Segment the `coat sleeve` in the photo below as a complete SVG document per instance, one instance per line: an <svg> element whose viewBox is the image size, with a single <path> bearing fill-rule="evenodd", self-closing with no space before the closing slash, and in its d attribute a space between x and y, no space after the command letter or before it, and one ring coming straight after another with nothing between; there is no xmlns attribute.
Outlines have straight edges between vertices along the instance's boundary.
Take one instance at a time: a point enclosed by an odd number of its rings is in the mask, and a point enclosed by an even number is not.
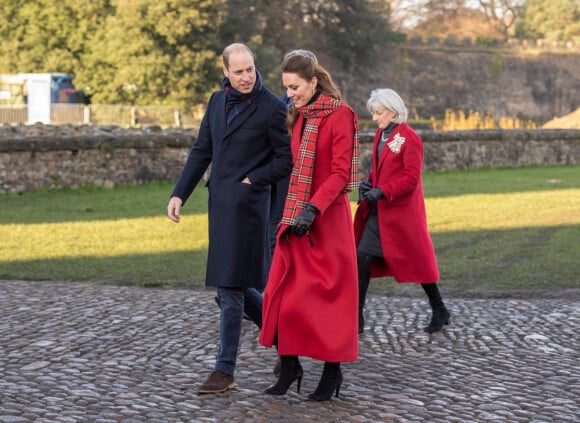
<svg viewBox="0 0 580 423"><path fill-rule="evenodd" d="M354 137L355 132L353 114L349 109L343 108L332 114L332 121L327 122L326 125L332 124L331 139L331 171L329 176L321 186L313 194L310 200L320 211L321 215L329 207L344 190L350 179L352 160Z"/></svg>
<svg viewBox="0 0 580 423"><path fill-rule="evenodd" d="M171 195L182 199L183 205L185 203L208 168L212 158L212 140L209 122L209 116L211 116L212 105L212 101L215 97L215 93L210 99L209 103L201 123L199 133L193 146L189 154L185 165L181 173L174 189Z"/></svg>

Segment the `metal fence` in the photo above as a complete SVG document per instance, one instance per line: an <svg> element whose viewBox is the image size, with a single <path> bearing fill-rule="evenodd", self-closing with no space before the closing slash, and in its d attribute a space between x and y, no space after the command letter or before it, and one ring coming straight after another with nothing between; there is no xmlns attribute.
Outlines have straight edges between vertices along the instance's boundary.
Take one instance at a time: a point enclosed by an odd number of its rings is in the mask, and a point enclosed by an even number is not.
<svg viewBox="0 0 580 423"><path fill-rule="evenodd" d="M89 124L118 125L124 127L149 126L154 125L165 127L199 127L204 110L201 105L186 113L174 107L168 106L138 106L89 104L51 104L51 124ZM0 124L35 123L28 121L27 105L0 105Z"/></svg>
<svg viewBox="0 0 580 423"><path fill-rule="evenodd" d="M0 105L0 123L18 123L27 122L28 118L27 107L26 105Z"/></svg>

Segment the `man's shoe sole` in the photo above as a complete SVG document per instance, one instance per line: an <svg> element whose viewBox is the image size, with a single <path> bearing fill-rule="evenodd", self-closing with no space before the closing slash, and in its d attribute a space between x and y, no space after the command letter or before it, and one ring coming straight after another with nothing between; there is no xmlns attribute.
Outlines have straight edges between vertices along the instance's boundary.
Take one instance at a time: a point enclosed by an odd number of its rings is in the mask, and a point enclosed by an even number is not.
<svg viewBox="0 0 580 423"><path fill-rule="evenodd" d="M234 389L236 386L235 382L232 382L232 383L222 390L206 390L198 389L198 395L205 394L214 394L226 392L226 391Z"/></svg>

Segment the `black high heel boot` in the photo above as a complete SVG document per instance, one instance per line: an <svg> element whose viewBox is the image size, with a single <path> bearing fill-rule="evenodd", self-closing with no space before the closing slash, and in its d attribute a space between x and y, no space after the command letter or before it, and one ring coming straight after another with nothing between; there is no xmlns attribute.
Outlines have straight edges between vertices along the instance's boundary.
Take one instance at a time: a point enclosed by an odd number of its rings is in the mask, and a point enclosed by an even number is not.
<svg viewBox="0 0 580 423"><path fill-rule="evenodd" d="M295 380L297 380L297 393L300 393L301 382L303 375L303 370L297 356L281 356L281 370L279 378L276 384L265 390L265 393L273 395L284 395Z"/></svg>
<svg viewBox="0 0 580 423"><path fill-rule="evenodd" d="M450 313L443 304L433 308L432 313L432 317L430 322L428 326L424 327L424 331L428 333L436 332L442 330L443 326L449 324L450 318Z"/></svg>
<svg viewBox="0 0 580 423"><path fill-rule="evenodd" d="M325 401L330 400L334 392L337 398L339 395L340 387L343 381L343 376L340 367L340 363L325 362L323 373L315 392L309 395L307 399L319 401Z"/></svg>
<svg viewBox="0 0 580 423"><path fill-rule="evenodd" d="M435 283L430 283L426 284L421 284L424 290L428 296L430 305L432 309L432 316L429 325L423 328L424 332L431 333L440 331L444 325L449 325L450 314L443 302L438 288Z"/></svg>

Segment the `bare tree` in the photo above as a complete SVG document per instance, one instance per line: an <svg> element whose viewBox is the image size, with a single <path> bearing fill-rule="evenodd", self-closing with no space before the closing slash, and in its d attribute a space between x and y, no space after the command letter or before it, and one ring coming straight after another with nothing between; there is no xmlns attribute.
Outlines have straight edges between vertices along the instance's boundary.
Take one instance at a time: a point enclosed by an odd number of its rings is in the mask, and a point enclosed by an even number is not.
<svg viewBox="0 0 580 423"><path fill-rule="evenodd" d="M514 28L517 19L522 6L525 4L525 0L478 0L479 5L486 15L490 23L497 27L501 31L505 38L508 38L511 34L512 28Z"/></svg>
<svg viewBox="0 0 580 423"><path fill-rule="evenodd" d="M444 14L448 15L466 7L466 0L448 0L444 1L436 0L387 0L391 14L390 24L393 29L399 31L404 31L414 27L421 23L439 15Z"/></svg>

